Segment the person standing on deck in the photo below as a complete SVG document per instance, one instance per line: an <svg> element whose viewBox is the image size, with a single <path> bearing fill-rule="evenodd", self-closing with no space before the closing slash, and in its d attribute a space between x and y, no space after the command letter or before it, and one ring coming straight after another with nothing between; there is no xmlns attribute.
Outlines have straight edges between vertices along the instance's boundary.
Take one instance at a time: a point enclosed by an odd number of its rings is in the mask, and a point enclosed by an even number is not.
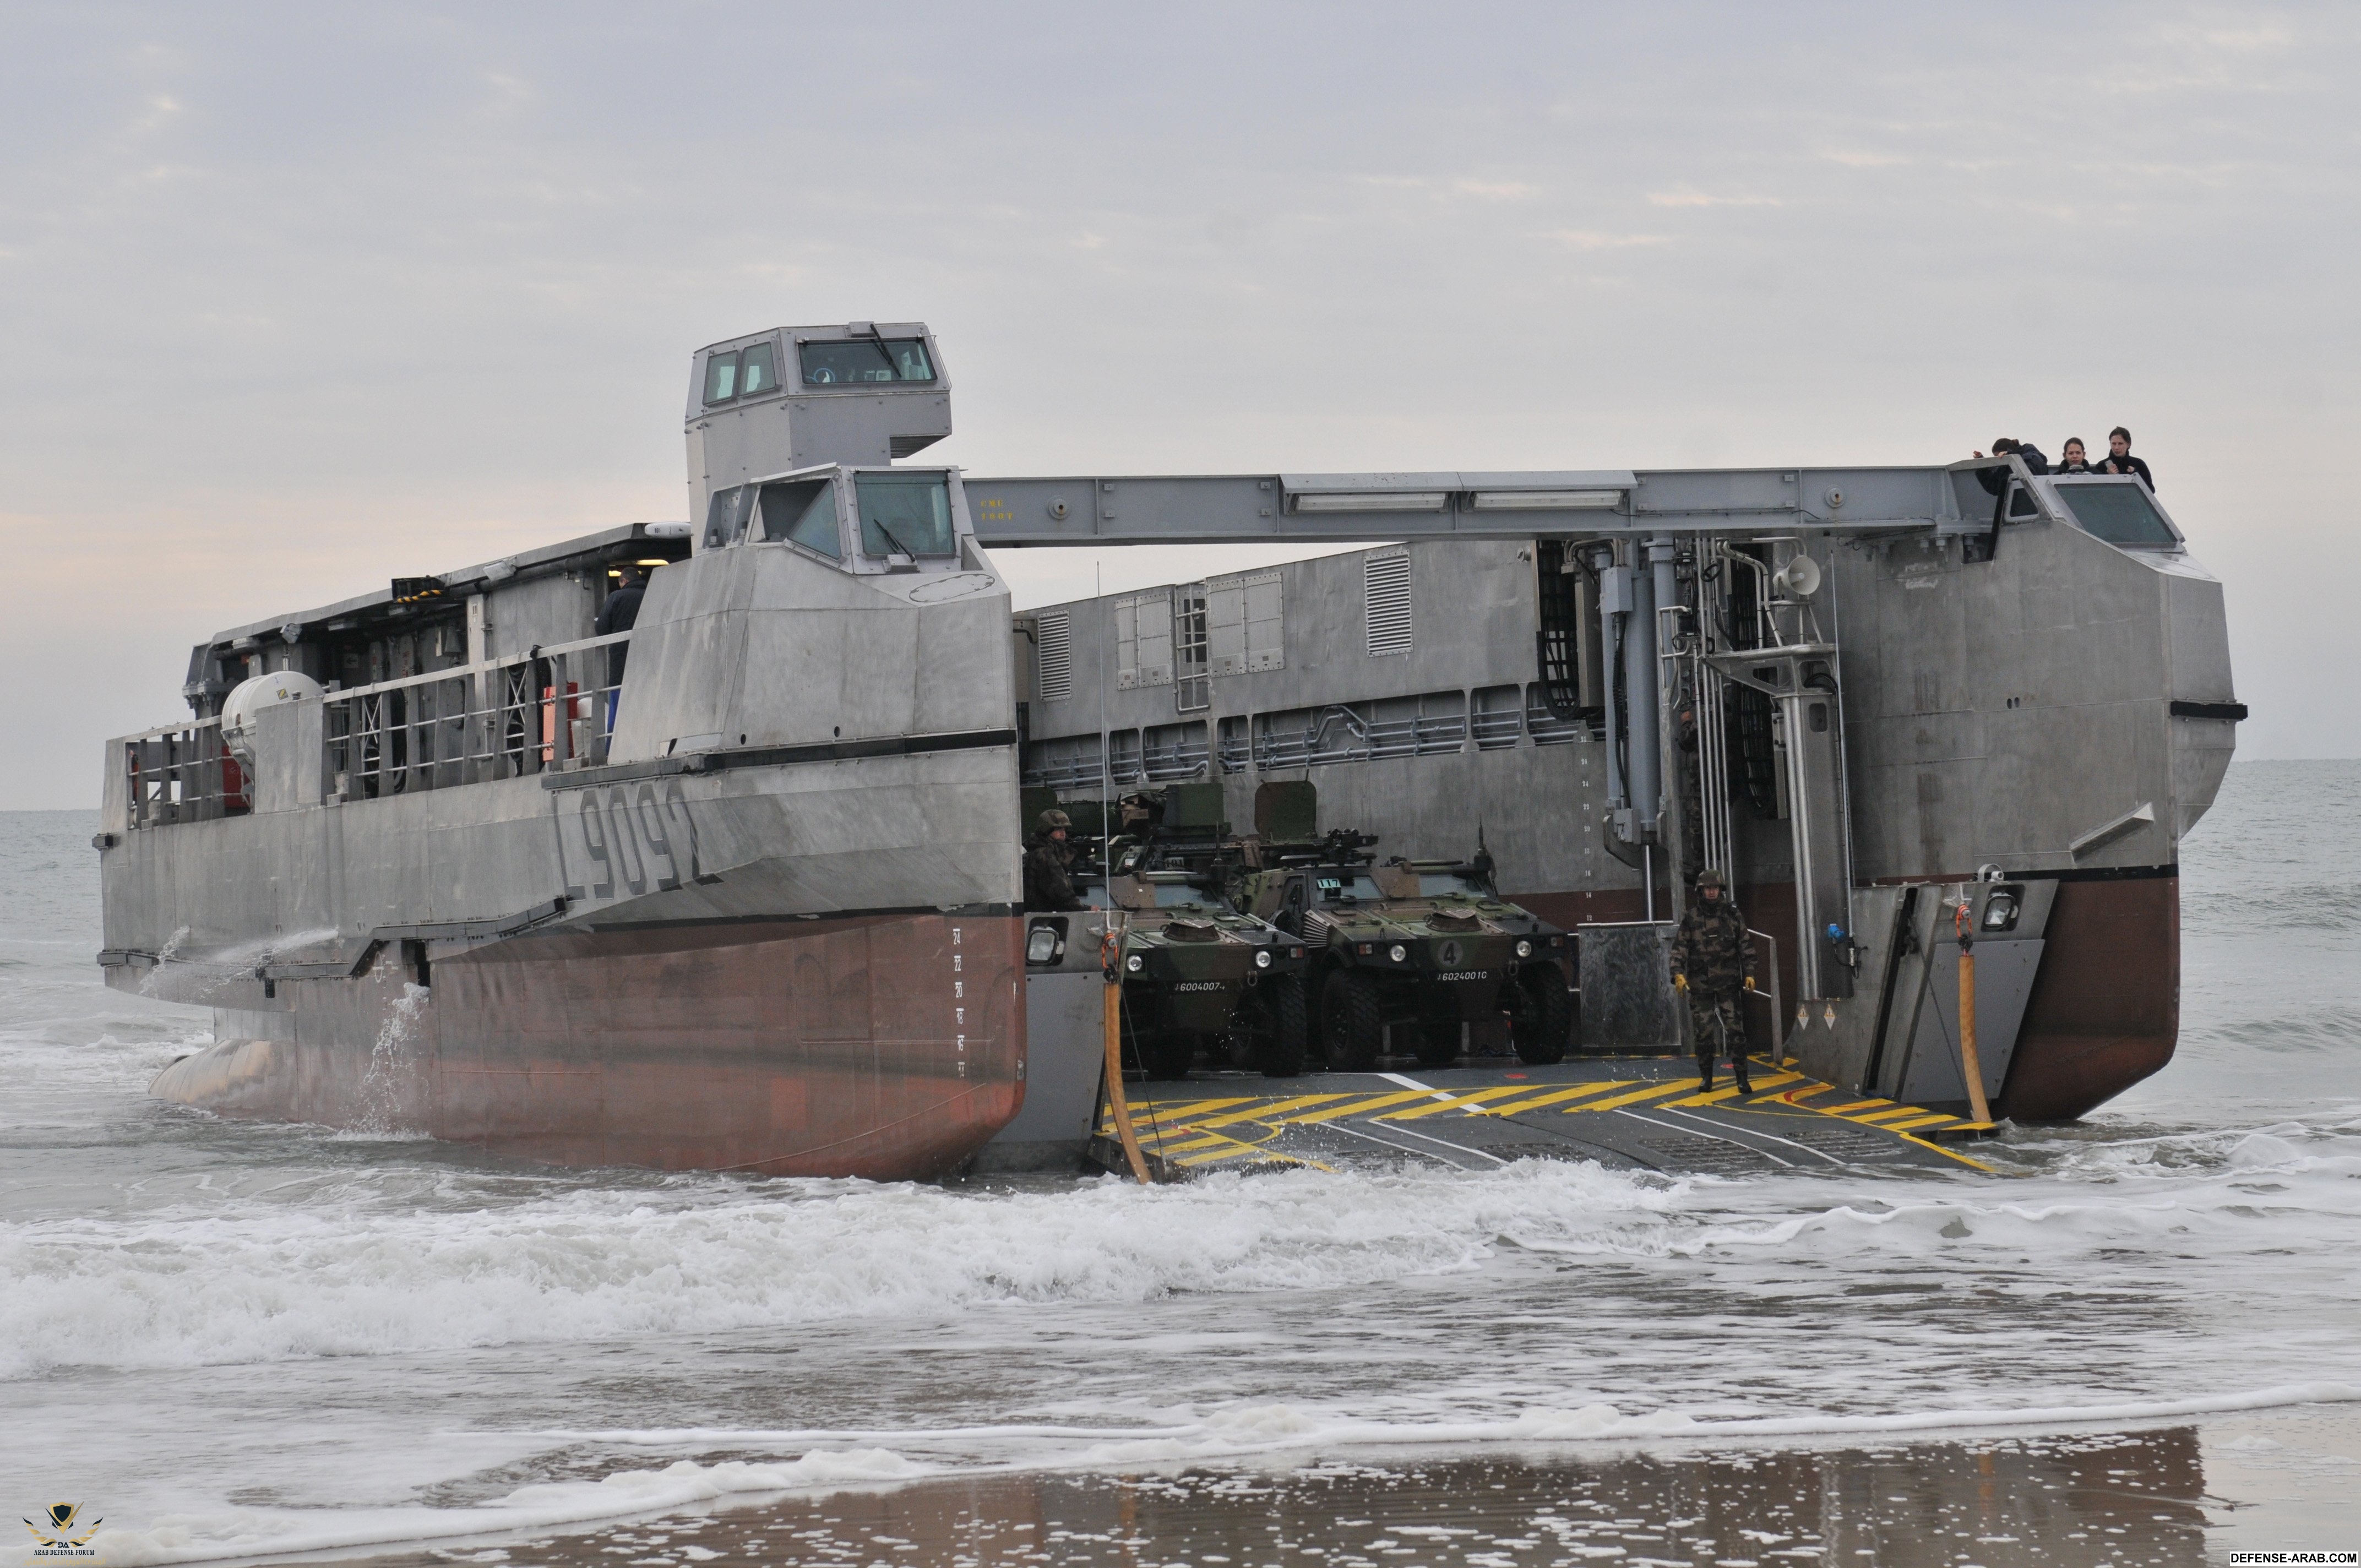
<svg viewBox="0 0 2361 1568"><path fill-rule="evenodd" d="M632 630L644 595L646 573L638 566L622 567L619 587L608 596L598 612L594 624L595 636ZM613 644L607 649L609 693L607 707L607 731L611 737L628 655L628 642Z"/></svg>
<svg viewBox="0 0 2361 1568"><path fill-rule="evenodd" d="M1722 872L1708 866L1697 878L1697 899L1681 918L1670 953L1674 984L1687 999L1703 1093L1711 1091L1715 1060L1727 1055L1739 1092L1752 1094L1741 998L1756 985L1752 951L1742 916L1727 894Z"/></svg>

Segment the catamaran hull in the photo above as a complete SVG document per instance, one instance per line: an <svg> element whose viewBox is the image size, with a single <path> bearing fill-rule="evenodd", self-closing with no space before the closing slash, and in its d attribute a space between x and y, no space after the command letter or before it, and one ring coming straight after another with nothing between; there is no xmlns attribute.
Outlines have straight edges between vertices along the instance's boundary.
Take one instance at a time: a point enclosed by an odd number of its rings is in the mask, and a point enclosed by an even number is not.
<svg viewBox="0 0 2361 1568"><path fill-rule="evenodd" d="M2027 995L2004 1080L1992 1105L1996 1114L2025 1122L2073 1120L2083 1115L2169 1065L2177 1046L2180 941L2178 877L2160 868L2155 874L2059 881L2048 916L2045 948ZM1795 898L1792 883L1741 887L1740 899L1750 927L1772 937L1778 958L1778 995L1791 998L1796 992ZM1548 920L1576 929L1590 923L1638 921L1647 913L1637 891L1615 890L1601 893L1519 892L1510 896ZM1768 1050L1773 1044L1768 1002L1744 1010L1754 1049ZM1820 1029L1818 1021L1806 1020L1804 1031Z"/></svg>
<svg viewBox="0 0 2361 1568"><path fill-rule="evenodd" d="M1022 920L1013 915L924 913L864 914L806 919L683 923L517 936L435 960L423 986L391 945L361 977L303 987L295 1007L269 1012L216 1009L216 1046L170 1066L152 1085L156 1096L218 1114L434 1137L544 1163L899 1179L936 1177L965 1160L1016 1114L1023 1100Z"/></svg>

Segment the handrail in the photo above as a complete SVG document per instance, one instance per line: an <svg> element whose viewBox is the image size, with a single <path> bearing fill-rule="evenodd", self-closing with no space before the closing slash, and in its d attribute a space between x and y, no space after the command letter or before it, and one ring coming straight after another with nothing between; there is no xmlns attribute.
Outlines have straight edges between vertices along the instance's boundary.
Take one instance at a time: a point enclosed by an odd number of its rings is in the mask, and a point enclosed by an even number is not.
<svg viewBox="0 0 2361 1568"><path fill-rule="evenodd" d="M479 663L462 664L360 686L329 688L322 693L324 699L333 701L375 695L511 668L541 659L626 641L633 635L628 630L558 644L540 645L529 651Z"/></svg>
<svg viewBox="0 0 2361 1568"><path fill-rule="evenodd" d="M320 694L323 701L338 701L413 688L420 685L492 673L540 659L628 641L633 634L627 630L598 635L565 643L550 644L505 657L448 667L353 687L327 687ZM218 715L166 724L111 738L113 743L160 738L219 725Z"/></svg>
<svg viewBox="0 0 2361 1568"><path fill-rule="evenodd" d="M200 719L193 718L163 725L144 730L110 738L110 745L182 735L208 728L218 728L220 721L218 715Z"/></svg>

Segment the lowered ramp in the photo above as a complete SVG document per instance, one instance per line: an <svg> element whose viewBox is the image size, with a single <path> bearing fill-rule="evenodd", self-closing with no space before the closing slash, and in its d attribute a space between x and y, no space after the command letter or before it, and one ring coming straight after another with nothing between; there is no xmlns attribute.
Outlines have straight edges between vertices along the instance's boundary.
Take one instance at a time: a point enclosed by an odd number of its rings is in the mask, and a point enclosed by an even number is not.
<svg viewBox="0 0 2361 1568"><path fill-rule="evenodd" d="M1202 1074L1185 1082L1129 1085L1130 1120L1154 1177L1169 1180L1215 1170L1297 1166L1333 1169L1413 1161L1471 1169L1494 1168L1521 1158L1590 1159L1613 1168L1738 1175L1901 1167L1991 1168L1942 1141L1989 1132L1985 1124L1882 1099L1863 1098L1756 1058L1748 1096L1725 1081L1701 1094L1690 1058L1594 1060L1521 1068L1473 1067L1414 1072L1323 1073L1283 1081L1243 1074ZM1090 1159L1110 1172L1128 1169L1111 1110L1103 1097Z"/></svg>

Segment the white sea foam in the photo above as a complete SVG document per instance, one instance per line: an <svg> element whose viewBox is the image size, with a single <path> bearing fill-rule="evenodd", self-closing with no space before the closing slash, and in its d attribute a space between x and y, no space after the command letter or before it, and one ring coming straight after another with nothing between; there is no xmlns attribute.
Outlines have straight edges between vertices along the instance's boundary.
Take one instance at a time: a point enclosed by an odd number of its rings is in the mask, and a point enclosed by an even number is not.
<svg viewBox="0 0 2361 1568"><path fill-rule="evenodd" d="M1144 1190L1110 1180L1063 1190L990 1197L902 1184L680 1182L658 1192L582 1189L500 1209L450 1212L267 1206L172 1210L111 1222L52 1220L0 1228L0 1370L17 1376L52 1365L169 1366L879 1318L910 1318L980 1303L1148 1301L1177 1291L1264 1291L1382 1280L1479 1267L1503 1236L1524 1247L1663 1254L1685 1186L1576 1166L1531 1163L1475 1180L1429 1175L1224 1179L1188 1188Z"/></svg>
<svg viewBox="0 0 2361 1568"><path fill-rule="evenodd" d="M2361 1401L2361 1385L2317 1382L2171 1399L2077 1405L1904 1411L1884 1415L1702 1420L1679 1409L1627 1414L1609 1405L1531 1409L1507 1420L1417 1423L1359 1420L1285 1405L1242 1405L1164 1430L1056 1429L1076 1442L1019 1462L963 1467L968 1474L1248 1461L1293 1451L1601 1442L1730 1445L1802 1436L1890 1437L1928 1433L2136 1423L2319 1403ZM808 1448L798 1457L768 1462L675 1463L659 1469L622 1469L596 1481L532 1485L482 1507L463 1508L233 1509L163 1517L140 1528L105 1530L93 1541L108 1561L127 1565L159 1564L561 1529L665 1511L725 1497L898 1484L945 1473L946 1467L911 1460L890 1447ZM809 1441L808 1434L738 1431L661 1433L665 1442L748 1444ZM547 1432L547 1440L645 1441L658 1433ZM908 1444L940 1443L947 1433L933 1429L897 1434ZM837 1434L837 1441L874 1442L878 1434ZM1006 1428L1003 1434L1039 1435L1041 1428ZM996 1429L964 1429L972 1437Z"/></svg>
<svg viewBox="0 0 2361 1568"><path fill-rule="evenodd" d="M532 1486L478 1509L236 1509L162 1518L140 1529L102 1530L90 1543L108 1563L135 1565L179 1563L553 1529L671 1509L730 1496L891 1484L920 1477L928 1469L886 1450L813 1451L795 1459L771 1463L733 1462L707 1465L682 1460L660 1470L616 1472L598 1481Z"/></svg>
<svg viewBox="0 0 2361 1568"><path fill-rule="evenodd" d="M1956 1267L2009 1256L2047 1259L2045 1290L2110 1279L2156 1248L2221 1257L2315 1241L2322 1224L2361 1218L2361 1155L2351 1137L2285 1124L2267 1132L2075 1152L2072 1179L1964 1182L1675 1182L1587 1166L1529 1161L1489 1174L1286 1175L1145 1190L1112 1180L997 1197L910 1185L679 1179L647 1188L577 1187L487 1208L377 1204L364 1181L349 1201L181 1207L111 1218L0 1224L0 1371L14 1376L60 1365L161 1367L939 1315L978 1305L1146 1302L1176 1293L1250 1293L1350 1286L1502 1266L1504 1259L1701 1260L1733 1269ZM2106 1266L2078 1274L2076 1257Z"/></svg>

